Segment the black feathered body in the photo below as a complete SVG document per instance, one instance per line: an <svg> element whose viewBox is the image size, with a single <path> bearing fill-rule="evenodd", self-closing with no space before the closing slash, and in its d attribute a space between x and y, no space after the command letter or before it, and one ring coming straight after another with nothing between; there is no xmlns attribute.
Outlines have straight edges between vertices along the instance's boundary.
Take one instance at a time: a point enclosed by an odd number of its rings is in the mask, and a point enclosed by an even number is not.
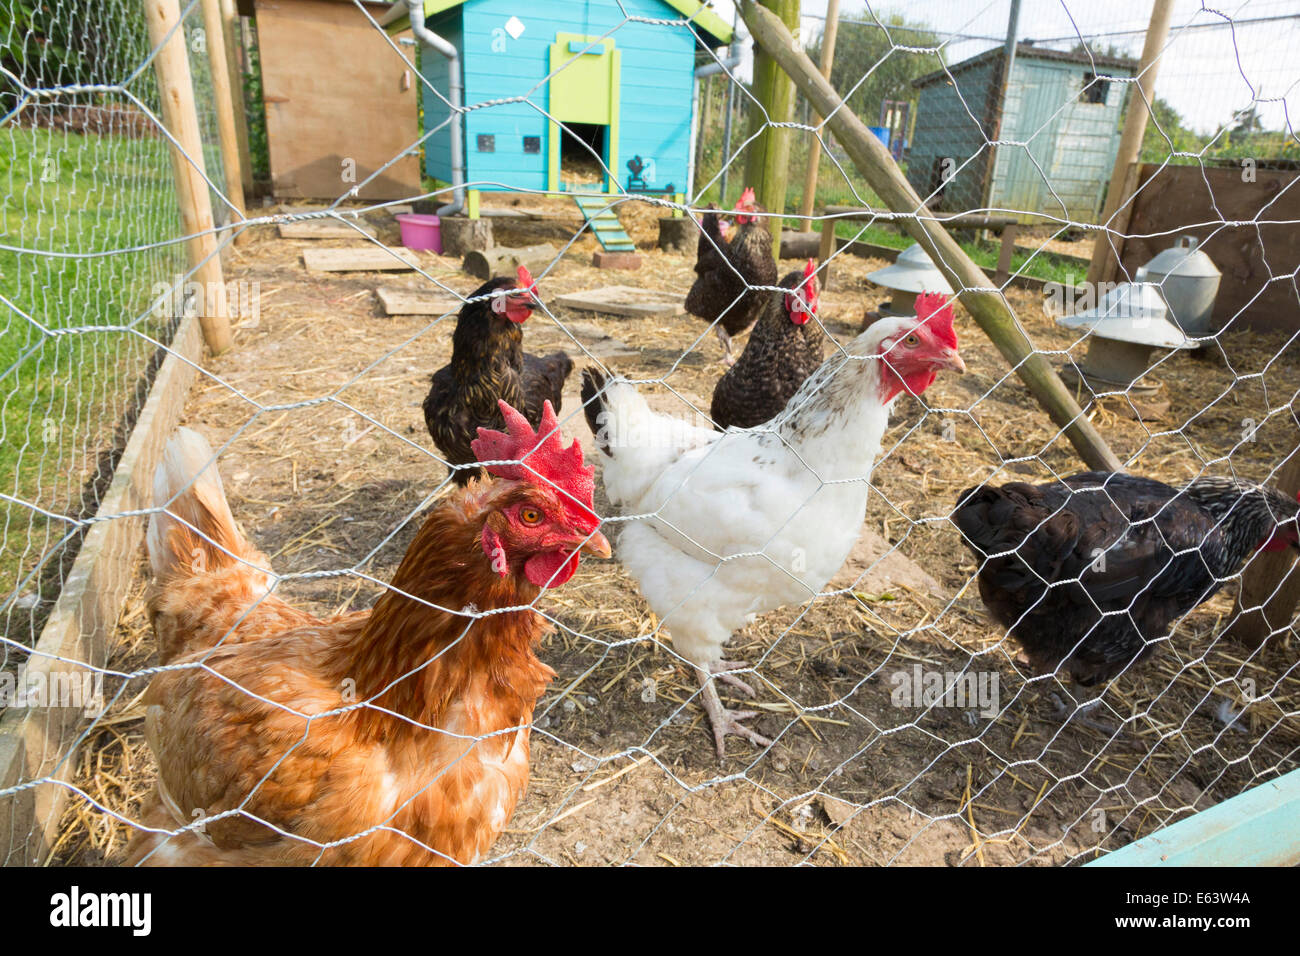
<svg viewBox="0 0 1300 956"><path fill-rule="evenodd" d="M470 445L480 427L504 431L505 424L497 402L503 400L523 413L534 428L539 427L544 401L549 400L557 413L560 409L563 384L573 369L572 359L561 350L541 358L522 351L522 325L492 311L490 299L465 304L459 315L453 338L453 352L450 362L433 375L431 388L423 404L426 425L435 444L449 464L467 464L477 460ZM497 277L473 292L472 298L515 286L515 280ZM457 469L452 472L453 481L462 486L479 475L481 469Z"/></svg>
<svg viewBox="0 0 1300 956"><path fill-rule="evenodd" d="M967 489L959 498L953 519L981 566L978 577L981 598L993 617L1020 642L1034 670L1041 675L1063 666L1085 687L1111 679L1131 664L1147 658L1180 618L1216 593L1254 550L1270 538L1280 521L1296 521L1297 503L1276 491L1223 478L1200 478L1179 489L1145 477L1090 471L1042 486L1025 483Z"/></svg>
<svg viewBox="0 0 1300 956"><path fill-rule="evenodd" d="M717 212L709 209L702 217L703 234L699 242L695 269L697 278L688 293L685 304L686 311L709 323L718 322L728 335L734 336L751 327L757 319L769 293L751 288L755 286L774 286L777 281L777 267L772 250L772 236L761 218L736 227L730 242L722 239Z"/></svg>
<svg viewBox="0 0 1300 956"><path fill-rule="evenodd" d="M717 428L753 427L769 421L783 409L808 376L821 365L823 358L823 332L814 318L799 326L792 322L786 309L785 294L767 292L768 299L739 359L717 383L713 394L710 414ZM801 271L792 271L781 280L782 288L795 289L805 277Z"/></svg>

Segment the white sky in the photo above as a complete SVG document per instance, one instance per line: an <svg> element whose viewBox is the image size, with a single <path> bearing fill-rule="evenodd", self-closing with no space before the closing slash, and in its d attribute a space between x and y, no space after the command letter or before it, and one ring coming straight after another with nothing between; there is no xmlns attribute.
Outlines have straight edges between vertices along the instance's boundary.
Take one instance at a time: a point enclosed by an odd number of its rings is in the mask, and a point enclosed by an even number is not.
<svg viewBox="0 0 1300 956"><path fill-rule="evenodd" d="M1282 100L1289 106L1290 128L1300 133L1300 3L1295 0L1206 0L1233 20L1236 28L1208 25L1225 23L1222 17L1203 10L1201 0L1175 0L1173 23L1157 79L1157 95L1169 102L1192 128L1204 134L1230 124L1233 113L1250 105L1253 98L1278 100L1257 105L1267 130L1289 128ZM1152 0L1022 0L1018 39L1040 41L1083 35L1091 47L1113 45L1135 59L1140 55ZM903 13L911 23L925 23L945 39L948 62L953 64L999 44L1006 34L1011 0L883 0L870 4L870 10L883 19L891 13ZM803 28L809 36L819 31L827 0L803 0ZM867 14L868 4L860 0L841 0L841 17ZM713 8L729 21L734 11L730 0L714 0ZM1066 49L1076 41L1067 40L1047 45ZM750 78L748 55L739 75ZM1277 18L1256 23L1244 21Z"/></svg>

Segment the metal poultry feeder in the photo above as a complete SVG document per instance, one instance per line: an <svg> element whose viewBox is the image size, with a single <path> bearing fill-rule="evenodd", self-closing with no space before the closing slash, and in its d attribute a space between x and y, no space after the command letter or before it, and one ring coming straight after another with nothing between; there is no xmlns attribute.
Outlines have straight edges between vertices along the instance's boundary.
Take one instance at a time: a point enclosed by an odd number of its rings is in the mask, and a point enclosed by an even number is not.
<svg viewBox="0 0 1300 956"><path fill-rule="evenodd" d="M1149 282L1156 285L1168 307L1171 317L1186 334L1193 336L1206 336L1211 334L1211 318L1222 274L1207 254L1199 249L1199 240L1194 236L1181 236L1174 246L1161 252L1135 272L1136 282Z"/></svg>
<svg viewBox="0 0 1300 956"><path fill-rule="evenodd" d="M952 296L953 288L919 244L914 244L901 251L894 263L867 274L866 278L877 285L893 290L897 293L889 304L889 308L880 308L881 314L913 315L916 296L923 292L937 292Z"/></svg>
<svg viewBox="0 0 1300 956"><path fill-rule="evenodd" d="M1082 362L1074 366L1089 384L1099 386L1104 390L1152 391L1159 387L1157 383L1141 381L1151 365L1150 357L1153 349L1191 348L1195 345L1168 316L1168 309L1156 286L1150 283L1123 283L1105 295L1096 307L1074 315L1061 316L1056 321L1062 326L1091 332L1088 351Z"/></svg>

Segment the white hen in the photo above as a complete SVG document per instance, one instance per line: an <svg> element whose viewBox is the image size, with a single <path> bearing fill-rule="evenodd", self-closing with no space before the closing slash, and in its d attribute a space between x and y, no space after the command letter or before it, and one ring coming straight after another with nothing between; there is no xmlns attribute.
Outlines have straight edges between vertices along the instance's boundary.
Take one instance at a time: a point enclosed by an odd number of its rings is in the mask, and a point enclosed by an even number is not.
<svg viewBox="0 0 1300 956"><path fill-rule="evenodd" d="M748 665L723 660L723 647L733 632L761 613L815 597L842 565L861 532L871 473L894 400L905 390L920 396L941 369L965 370L958 352L951 308L940 294L917 297L918 318L891 318L874 324L816 370L772 421L752 429L706 430L653 412L634 386L619 377L608 381L594 369L585 370L582 393L586 416L603 454L603 483L610 503L624 518L617 552L681 654L695 665L720 759L726 733L741 735L761 746L771 741L739 722L755 714L724 709L712 680L714 674L753 695L752 689L725 671Z"/></svg>

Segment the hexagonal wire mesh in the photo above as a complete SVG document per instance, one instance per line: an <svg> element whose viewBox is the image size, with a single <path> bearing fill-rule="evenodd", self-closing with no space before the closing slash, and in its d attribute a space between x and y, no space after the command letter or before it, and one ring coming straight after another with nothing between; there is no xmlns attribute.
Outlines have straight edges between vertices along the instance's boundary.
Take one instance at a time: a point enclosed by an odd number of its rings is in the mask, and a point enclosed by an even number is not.
<svg viewBox="0 0 1300 956"><path fill-rule="evenodd" d="M479 529L492 509L457 488L445 454L426 441L419 416L430 375L450 360L460 308L504 302L444 256L421 252L403 277L311 272L299 260L311 248L345 240L286 238L271 233L278 223L333 223L356 232L350 246L392 250L394 202L361 194L392 164L341 178L337 195L320 207L284 206L243 226L257 238L227 260L227 278L254 291L234 349L203 360L183 421L210 439L234 516L263 555L227 539L227 574L258 579L269 558L269 588L223 591L206 567L172 580L180 601L212 600L210 633L181 634L192 654L163 656L149 622L149 562L137 566L106 666L96 676L77 745L51 774L0 788L0 799L46 784L67 796L52 858L106 864L224 853L247 862L376 860L584 863L1059 863L1091 858L1296 767L1300 682L1288 625L1257 648L1225 636L1244 561L1215 564L1233 523L1218 513L1207 523L1177 494L1152 511L1126 513L1082 568L1049 551L1059 538L982 554L966 548L954 523L959 492L1013 481L1052 482L1082 469L1070 445L974 321L958 308L956 327L967 372L902 395L886 430L878 384L892 363L880 359L880 332L910 330L910 303L866 276L910 243L896 226L925 209L886 209L845 151L800 97L792 121L788 221L814 140L821 148L814 228L829 223L842 242L817 269L822 288L814 322L827 358L786 411L750 432L714 430L710 396L723 371L710 330L765 291L765 309L787 301L773 283L742 282L717 323L705 324L675 308L696 278L693 259L653 247L659 219L730 206L744 187L745 161L771 122L746 82L750 58L723 64L724 50L696 53L721 71L697 81L688 196L630 188L587 129L557 122L548 109L548 82L611 38L624 51L655 36L689 37L702 48L699 24L622 0L606 4L548 73L522 74L506 95L454 107L424 60L424 116L444 116L410 148L430 146L459 118L522 109L584 144L563 154L557 191L471 178L501 246L549 246L535 269L537 307L522 339L533 353L561 350L585 367L627 379L584 402L574 370L558 412L564 439L578 438L597 475L594 503L617 550L613 562L583 561L573 580L547 590L520 583L483 540L454 570L437 566L441 591L391 583L420 528L460 506ZM26 688L23 673L161 358L177 312L157 305L189 276L166 163L148 44L132 3L105 4L75 23L68 4L21 5L5 39L4 688L9 714L50 703ZM1184 231L1234 262L1197 349L1147 352L1132 383L1075 374L1070 388L1129 471L1179 486L1210 475L1284 484L1295 475L1295 135L1289 117L1298 19L1282 3L1256 3L1225 14L1176 4L1131 219L1105 226L1120 253L1120 279ZM1108 4L1028 4L1017 29L1016 70L1002 83L1005 4L910 3L906 16L870 8L841 22L832 86L876 130L930 210L1015 216L1020 226L1009 276L996 289L1037 351L1065 372L1099 337L1054 320L1097 303L1082 281L1135 75L1146 19ZM675 306L639 318L576 303L610 274L588 266L597 230L567 194L612 179L608 196L644 265L619 279ZM339 674L303 642L323 638L330 648L357 640L358 608L415 601L425 622L412 634L451 633L407 657L369 630ZM535 705L486 729L465 716L499 701L487 673L529 705L529 665L473 660L517 623L554 675ZM1082 686L1078 652L1123 621L1144 630L1096 686ZM710 687L766 742L730 737L719 761L705 710ZM200 717L160 710L157 762L145 737L144 688L213 705ZM1010 596L995 572L1013 552L1019 641L980 602ZM216 143L202 43L188 43L206 145ZM515 808L515 792L472 804L523 753L530 786ZM265 620L283 598L327 622L301 632ZM454 589L477 595L500 569L519 600L481 608ZM1153 589L1102 579L1112 546L1138 549L1126 572ZM964 249L990 271L997 241L977 231L958 234ZM725 645L739 683L700 682ZM216 209L225 208L220 161L204 149ZM1153 629L1151 605L1200 591ZM238 745L209 751L237 721L255 721ZM408 199L448 201L452 187L428 182ZM1094 496L1079 524L1094 531L1109 515ZM1021 531L1058 529L1059 501ZM583 413L606 412L603 455ZM806 16L804 45L816 60L818 19ZM861 207L861 218L831 220L827 204ZM459 695L460 705L432 709L426 691ZM445 811L452 830L438 832L419 815ZM1132 490L1113 485L1100 493L1121 509ZM204 794L185 765L227 789ZM240 841L279 831L271 852ZM199 0L181 6L192 38ZM553 471L532 484L571 490Z"/></svg>

